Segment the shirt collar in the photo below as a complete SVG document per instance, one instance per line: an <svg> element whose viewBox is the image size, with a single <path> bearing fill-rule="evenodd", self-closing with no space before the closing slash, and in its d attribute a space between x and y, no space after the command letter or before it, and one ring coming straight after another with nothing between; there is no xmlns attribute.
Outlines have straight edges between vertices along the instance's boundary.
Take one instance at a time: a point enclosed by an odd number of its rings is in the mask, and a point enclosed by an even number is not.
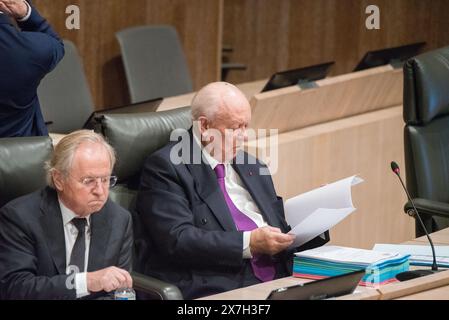
<svg viewBox="0 0 449 320"><path fill-rule="evenodd" d="M222 163L218 161L218 160L211 156L209 152L206 151L206 150L201 143L201 142L198 136L193 131L193 136L196 143L200 146L202 153L203 157L206 161L211 167L214 170L217 165Z"/></svg>
<svg viewBox="0 0 449 320"><path fill-rule="evenodd" d="M71 210L64 205L62 201L58 198L58 200L60 207L61 212L63 220L63 225L65 226L70 223L72 219L77 218L79 218L79 216L77 215ZM87 223L88 229L90 225L90 215L86 217Z"/></svg>

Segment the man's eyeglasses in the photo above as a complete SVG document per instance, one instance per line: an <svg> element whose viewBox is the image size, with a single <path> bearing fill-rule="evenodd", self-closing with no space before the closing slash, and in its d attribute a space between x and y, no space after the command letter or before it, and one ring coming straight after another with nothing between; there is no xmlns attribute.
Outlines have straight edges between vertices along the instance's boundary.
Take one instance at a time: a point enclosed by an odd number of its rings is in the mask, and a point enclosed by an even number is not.
<svg viewBox="0 0 449 320"><path fill-rule="evenodd" d="M111 188L115 186L117 182L118 178L117 176L107 176L103 177L86 177L79 181L81 184L88 188L94 188L97 186L98 180L102 185L103 187L107 187Z"/></svg>

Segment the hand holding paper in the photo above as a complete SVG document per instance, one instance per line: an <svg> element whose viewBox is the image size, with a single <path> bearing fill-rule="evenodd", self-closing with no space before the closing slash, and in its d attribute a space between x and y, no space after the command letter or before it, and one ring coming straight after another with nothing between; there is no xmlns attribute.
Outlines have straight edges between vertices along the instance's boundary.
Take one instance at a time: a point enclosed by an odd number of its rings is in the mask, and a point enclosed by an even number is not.
<svg viewBox="0 0 449 320"><path fill-rule="evenodd" d="M282 233L280 229L269 226L255 229L251 232L250 244L251 252L253 254L258 253L272 255L284 250L292 244L294 240L294 235Z"/></svg>

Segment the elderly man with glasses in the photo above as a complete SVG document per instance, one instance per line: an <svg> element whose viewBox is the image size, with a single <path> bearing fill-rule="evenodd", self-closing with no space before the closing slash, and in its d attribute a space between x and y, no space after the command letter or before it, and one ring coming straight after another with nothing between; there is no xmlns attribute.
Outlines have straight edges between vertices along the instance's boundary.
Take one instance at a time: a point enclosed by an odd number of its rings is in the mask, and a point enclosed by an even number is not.
<svg viewBox="0 0 449 320"><path fill-rule="evenodd" d="M131 216L128 212L108 199L109 188L116 184L117 178L111 175L115 160L114 151L99 134L87 130L80 130L66 136L58 143L51 158L46 165L48 187L12 201L0 209L0 299L59 299L96 298L119 288L132 287L132 280L128 272L131 267L131 258L133 241Z"/></svg>

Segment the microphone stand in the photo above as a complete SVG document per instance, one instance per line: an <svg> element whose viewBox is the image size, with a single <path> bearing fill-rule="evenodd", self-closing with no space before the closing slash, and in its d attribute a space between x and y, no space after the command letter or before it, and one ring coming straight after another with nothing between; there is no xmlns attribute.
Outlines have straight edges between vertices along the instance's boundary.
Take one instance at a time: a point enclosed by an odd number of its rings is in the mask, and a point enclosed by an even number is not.
<svg viewBox="0 0 449 320"><path fill-rule="evenodd" d="M424 276L432 274L438 272L438 266L436 260L436 256L434 247L433 242L419 214L417 210L413 200L410 195L400 175L400 170L398 165L393 161L391 165L392 170L398 177L414 210L415 214L421 226L425 233L430 245L432 251L433 261L431 270L426 269L422 269L410 271L403 272L396 275L396 279L400 281L404 281Z"/></svg>

